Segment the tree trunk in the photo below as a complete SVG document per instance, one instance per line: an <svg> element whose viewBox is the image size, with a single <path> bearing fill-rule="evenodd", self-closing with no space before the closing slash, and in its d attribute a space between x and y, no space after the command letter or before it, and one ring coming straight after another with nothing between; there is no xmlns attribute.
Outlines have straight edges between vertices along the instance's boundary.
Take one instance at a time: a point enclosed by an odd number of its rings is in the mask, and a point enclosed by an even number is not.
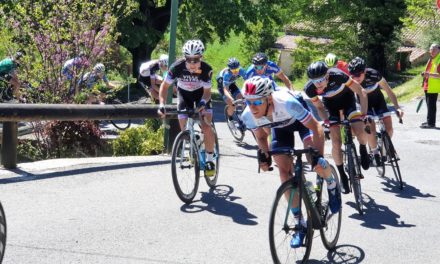
<svg viewBox="0 0 440 264"><path fill-rule="evenodd" d="M152 51L153 51L154 47L149 47L146 43L142 43L141 45L133 49L129 50L132 55L132 59L133 75L134 78L137 78L139 74L139 69L141 64L149 60L150 60Z"/></svg>
<svg viewBox="0 0 440 264"><path fill-rule="evenodd" d="M385 49L384 45L380 44L372 44L367 47L368 51L367 66L377 70L384 76L388 75L387 74L387 66L386 68L387 63L385 55Z"/></svg>

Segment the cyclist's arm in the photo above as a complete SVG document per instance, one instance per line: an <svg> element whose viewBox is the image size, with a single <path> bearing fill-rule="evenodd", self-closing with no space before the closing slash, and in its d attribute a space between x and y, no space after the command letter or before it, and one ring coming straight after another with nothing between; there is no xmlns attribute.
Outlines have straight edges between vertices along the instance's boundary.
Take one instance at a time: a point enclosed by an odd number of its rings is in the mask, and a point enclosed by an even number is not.
<svg viewBox="0 0 440 264"><path fill-rule="evenodd" d="M231 103L232 102L234 101L233 97L230 92L229 90L229 86L227 87L223 87L223 91L225 96L230 99Z"/></svg>
<svg viewBox="0 0 440 264"><path fill-rule="evenodd" d="M169 84L165 81L164 80L160 86L159 91L159 101L160 105L165 105L167 97L168 91L168 87L169 89L170 84Z"/></svg>
<svg viewBox="0 0 440 264"><path fill-rule="evenodd" d="M313 147L319 151L321 155L324 155L324 144L325 140L324 133L323 129L320 123L312 116L311 117L307 122L303 123L307 128L313 131Z"/></svg>
<svg viewBox="0 0 440 264"><path fill-rule="evenodd" d="M262 151L262 152L267 153L269 152L268 133L262 128L255 128L257 129L253 129L259 149L263 150Z"/></svg>
<svg viewBox="0 0 440 264"><path fill-rule="evenodd" d="M208 102L211 98L211 87L207 88L203 88L203 94L202 99L206 102Z"/></svg>
<svg viewBox="0 0 440 264"><path fill-rule="evenodd" d="M401 110L397 100L397 98L396 96L389 85L385 78L382 78L379 82L379 86L383 89L384 89L394 106L397 112Z"/></svg>
<svg viewBox="0 0 440 264"><path fill-rule="evenodd" d="M279 79L281 79L288 89L293 90L292 85L290 81L286 75L285 75L283 71L279 71L276 75Z"/></svg>
<svg viewBox="0 0 440 264"><path fill-rule="evenodd" d="M364 90L360 84L350 78L350 79L346 84L354 93L358 95L361 107L361 111L364 116L367 112L368 106L368 101L367 96Z"/></svg>
<svg viewBox="0 0 440 264"><path fill-rule="evenodd" d="M319 117L323 120L328 120L329 118L328 114L323 103L322 102L319 98L320 97L316 96L312 98L311 97L311 101L315 108L317 109Z"/></svg>

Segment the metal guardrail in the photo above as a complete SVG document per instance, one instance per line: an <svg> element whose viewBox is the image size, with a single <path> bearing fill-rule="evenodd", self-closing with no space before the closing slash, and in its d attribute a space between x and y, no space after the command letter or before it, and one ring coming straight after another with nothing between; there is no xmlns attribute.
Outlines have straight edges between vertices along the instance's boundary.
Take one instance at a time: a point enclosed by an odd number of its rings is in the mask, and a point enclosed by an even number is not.
<svg viewBox="0 0 440 264"><path fill-rule="evenodd" d="M17 122L24 121L32 121L53 120L66 121L89 120L113 120L142 119L157 118L157 106L145 104L141 105L126 104L108 105L86 105L64 104L2 104L0 106L0 122L3 122L3 131L1 155L1 161L3 166L8 169L13 169L17 167L17 151L18 135ZM171 125L170 141L171 143L179 131L177 119L172 120ZM176 105L165 105L166 111L176 111ZM169 118L175 118L175 116L166 116Z"/></svg>

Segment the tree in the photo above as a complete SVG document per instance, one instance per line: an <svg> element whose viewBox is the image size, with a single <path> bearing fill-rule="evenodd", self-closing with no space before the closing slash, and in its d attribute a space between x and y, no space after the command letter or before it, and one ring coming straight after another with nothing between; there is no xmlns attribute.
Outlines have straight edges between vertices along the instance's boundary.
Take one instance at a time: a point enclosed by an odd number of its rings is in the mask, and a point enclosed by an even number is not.
<svg viewBox="0 0 440 264"><path fill-rule="evenodd" d="M190 38L198 38L206 43L211 40L217 35L221 40L225 40L231 32L237 33L242 32L246 34L252 34L250 26L255 24L259 21L268 27L273 27L274 22L279 21L277 11L280 7L283 1L277 0L270 1L266 0L257 1L253 0L233 0L225 1L179 0L178 36L179 40L183 41ZM169 25L171 0L154 0L145 1L137 0L139 4L139 9L118 23L118 28L121 33L120 39L120 43L128 49L133 55L133 75L137 77L139 65L143 62L150 59L151 53L156 47L163 37Z"/></svg>
<svg viewBox="0 0 440 264"><path fill-rule="evenodd" d="M369 65L386 74L387 57L386 50L387 46L392 45L397 38L403 23L399 20L404 17L406 10L405 0L341 0L323 1L315 0L311 1L307 0L298 0L291 3L290 7L293 24L300 22L304 25L299 31L303 33L307 33L311 35L331 38L334 42L334 46L346 51L351 56L365 56Z"/></svg>

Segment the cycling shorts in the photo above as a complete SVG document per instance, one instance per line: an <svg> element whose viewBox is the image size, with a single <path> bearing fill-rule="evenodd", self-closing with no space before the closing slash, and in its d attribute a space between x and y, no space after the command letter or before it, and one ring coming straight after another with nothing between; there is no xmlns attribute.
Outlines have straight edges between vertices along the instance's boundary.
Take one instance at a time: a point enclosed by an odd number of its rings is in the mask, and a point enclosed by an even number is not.
<svg viewBox="0 0 440 264"><path fill-rule="evenodd" d="M201 100L204 92L204 88L200 88L193 91L190 91L184 90L179 87L178 88L178 99L177 108L180 112L180 110L189 109L194 109L198 106L197 105ZM211 100L207 102L206 103L205 109L204 113L212 114ZM188 116L179 114L179 119L186 119L187 117Z"/></svg>

